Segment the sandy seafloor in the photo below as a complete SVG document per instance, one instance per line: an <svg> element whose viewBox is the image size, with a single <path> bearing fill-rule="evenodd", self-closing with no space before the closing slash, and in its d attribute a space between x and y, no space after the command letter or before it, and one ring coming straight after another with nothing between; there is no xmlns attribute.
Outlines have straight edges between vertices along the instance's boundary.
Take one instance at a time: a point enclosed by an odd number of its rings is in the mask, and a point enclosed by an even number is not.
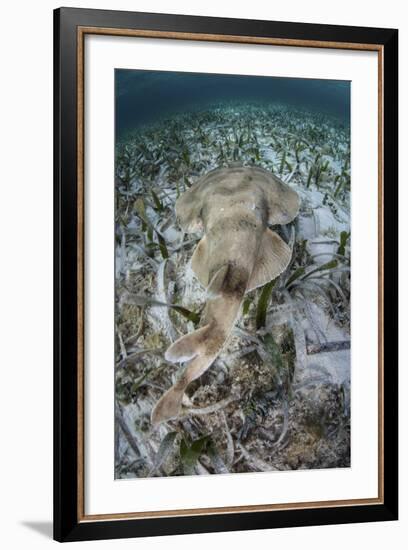
<svg viewBox="0 0 408 550"><path fill-rule="evenodd" d="M350 466L350 128L334 117L279 104L241 104L214 104L193 113L178 114L134 130L116 143L116 257L115 478L122 478L344 467ZM164 351L176 338L193 330L205 303L205 293L188 265L200 235L182 233L175 220L174 204L177 197L208 170L235 162L259 165L275 173L301 195L301 210L296 220L287 226L273 227L293 248L292 262L271 289L260 288L248 294L232 335L220 356L203 376L189 385L181 417L152 429L149 415L157 399L171 386L181 367L165 361Z"/></svg>

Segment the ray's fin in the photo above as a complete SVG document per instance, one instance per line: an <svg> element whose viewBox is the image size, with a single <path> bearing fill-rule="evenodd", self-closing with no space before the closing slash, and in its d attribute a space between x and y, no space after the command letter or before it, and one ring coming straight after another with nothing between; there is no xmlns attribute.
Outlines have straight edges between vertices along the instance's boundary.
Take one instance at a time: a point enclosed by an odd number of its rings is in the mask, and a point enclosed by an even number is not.
<svg viewBox="0 0 408 550"><path fill-rule="evenodd" d="M155 405L151 414L151 419L152 425L156 426L161 422L177 417L180 413L183 395L186 388L182 387L173 386L165 392Z"/></svg>
<svg viewBox="0 0 408 550"><path fill-rule="evenodd" d="M262 240L258 254L258 257L248 284L247 292L252 290L265 284L279 276L286 268L289 264L292 252L290 248L281 238L278 234L267 228L263 235Z"/></svg>
<svg viewBox="0 0 408 550"><path fill-rule="evenodd" d="M201 376L211 365L221 349L224 339L217 338L217 334L209 330L209 324L201 329L185 336L181 338L170 347L172 348L177 347L178 342L185 342L189 341L189 345L196 343L198 352L189 360L180 377L170 389L165 392L153 408L151 415L152 424L156 425L164 421L170 420L180 415L183 395L190 382ZM212 346L210 354L205 346ZM196 334L201 331L201 335ZM174 350L171 354L175 355Z"/></svg>
<svg viewBox="0 0 408 550"><path fill-rule="evenodd" d="M275 175L263 169L256 168L256 172L262 172L262 178L256 178L257 185L262 189L268 208L268 222L270 225L285 224L289 223L297 216L300 205L300 198L297 192Z"/></svg>
<svg viewBox="0 0 408 550"><path fill-rule="evenodd" d="M212 277L208 285L207 291L207 295L208 299L213 299L217 297L221 293L223 285L229 269L229 264L225 264L219 268Z"/></svg>
<svg viewBox="0 0 408 550"><path fill-rule="evenodd" d="M209 325L205 325L191 333L185 335L176 340L165 352L165 359L174 363L189 361L199 354L202 349L209 331Z"/></svg>
<svg viewBox="0 0 408 550"><path fill-rule="evenodd" d="M205 235L200 241L197 246L193 254L191 262L191 266L194 272L201 284L206 288L208 284L209 275L208 264L208 245L207 238Z"/></svg>

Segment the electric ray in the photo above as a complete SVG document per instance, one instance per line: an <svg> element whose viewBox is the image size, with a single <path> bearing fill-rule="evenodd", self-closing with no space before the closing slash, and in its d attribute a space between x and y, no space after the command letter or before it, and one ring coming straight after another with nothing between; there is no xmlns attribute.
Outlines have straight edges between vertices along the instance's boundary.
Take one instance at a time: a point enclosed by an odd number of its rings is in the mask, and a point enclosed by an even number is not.
<svg viewBox="0 0 408 550"><path fill-rule="evenodd" d="M208 369L217 357L231 332L239 312L244 294L278 277L286 269L291 257L291 249L268 225L286 224L292 221L298 213L300 200L297 193L273 174L261 167L232 166L214 169L202 177L175 202L176 216L181 227L187 232L203 231L204 235L195 249L191 262L193 271L203 286L207 288L207 301L198 329L177 339L166 351L165 358L169 361L187 363L174 385L164 393L153 409L151 417L153 425L177 417L180 412L183 395L190 382L199 377Z"/></svg>

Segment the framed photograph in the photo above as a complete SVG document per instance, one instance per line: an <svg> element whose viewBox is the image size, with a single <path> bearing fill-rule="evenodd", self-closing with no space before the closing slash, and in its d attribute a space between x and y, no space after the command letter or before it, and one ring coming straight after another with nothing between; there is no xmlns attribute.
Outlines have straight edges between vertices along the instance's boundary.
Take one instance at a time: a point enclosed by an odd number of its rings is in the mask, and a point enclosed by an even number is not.
<svg viewBox="0 0 408 550"><path fill-rule="evenodd" d="M54 538L65 541L391 520L397 520L397 30L159 14L60 8L54 15L55 324L54 417Z"/></svg>

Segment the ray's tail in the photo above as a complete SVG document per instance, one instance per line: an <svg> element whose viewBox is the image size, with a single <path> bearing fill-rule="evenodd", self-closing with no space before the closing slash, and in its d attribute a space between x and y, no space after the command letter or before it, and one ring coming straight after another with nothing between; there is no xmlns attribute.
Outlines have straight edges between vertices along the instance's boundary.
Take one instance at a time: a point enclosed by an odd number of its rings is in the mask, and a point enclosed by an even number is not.
<svg viewBox="0 0 408 550"><path fill-rule="evenodd" d="M243 282L232 291L226 286L231 284L231 276L227 280L228 274L225 269L221 275L221 283L209 285L209 298L203 316L202 327L193 332L181 337L168 348L165 354L166 360L173 362L187 362L182 374L171 388L165 392L156 404L152 412L151 419L153 425L177 417L180 413L183 395L190 382L201 376L212 364L222 349L234 325L245 292L246 282ZM217 273L218 281L220 277Z"/></svg>

